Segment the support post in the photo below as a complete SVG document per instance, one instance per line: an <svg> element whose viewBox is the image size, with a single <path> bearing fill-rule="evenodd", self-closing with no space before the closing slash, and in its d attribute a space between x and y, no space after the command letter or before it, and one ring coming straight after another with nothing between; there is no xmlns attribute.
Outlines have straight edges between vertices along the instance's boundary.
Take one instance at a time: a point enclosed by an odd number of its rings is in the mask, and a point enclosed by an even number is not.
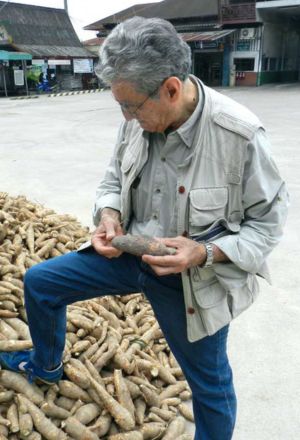
<svg viewBox="0 0 300 440"><path fill-rule="evenodd" d="M64 0L64 8L67 14L68 14L68 1L66 0Z"/></svg>
<svg viewBox="0 0 300 440"><path fill-rule="evenodd" d="M5 94L6 97L8 97L7 88L5 73L6 66L3 64L2 70L3 74L3 79Z"/></svg>
<svg viewBox="0 0 300 440"><path fill-rule="evenodd" d="M26 94L28 97L29 93L28 87L27 76L27 64L25 60L22 60L22 66L24 74L24 78L26 90Z"/></svg>

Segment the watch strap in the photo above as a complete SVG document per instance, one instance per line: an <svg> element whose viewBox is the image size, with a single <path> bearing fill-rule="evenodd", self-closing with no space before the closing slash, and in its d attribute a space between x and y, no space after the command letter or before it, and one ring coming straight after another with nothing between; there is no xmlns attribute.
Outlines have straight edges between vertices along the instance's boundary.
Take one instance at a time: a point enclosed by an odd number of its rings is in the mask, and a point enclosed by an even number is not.
<svg viewBox="0 0 300 440"><path fill-rule="evenodd" d="M212 243L204 243L204 245L206 249L206 260L202 267L205 268L211 267L213 264L213 257L214 259L213 251L213 247Z"/></svg>

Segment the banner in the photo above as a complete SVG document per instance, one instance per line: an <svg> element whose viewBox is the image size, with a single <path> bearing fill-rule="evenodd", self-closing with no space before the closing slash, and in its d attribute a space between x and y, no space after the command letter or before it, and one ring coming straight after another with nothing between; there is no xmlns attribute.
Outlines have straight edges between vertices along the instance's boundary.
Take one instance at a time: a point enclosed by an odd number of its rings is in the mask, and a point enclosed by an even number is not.
<svg viewBox="0 0 300 440"><path fill-rule="evenodd" d="M73 67L74 73L93 73L93 60L91 59L74 59L73 62Z"/></svg>
<svg viewBox="0 0 300 440"><path fill-rule="evenodd" d="M14 82L16 86L24 86L24 74L23 70L14 70Z"/></svg>

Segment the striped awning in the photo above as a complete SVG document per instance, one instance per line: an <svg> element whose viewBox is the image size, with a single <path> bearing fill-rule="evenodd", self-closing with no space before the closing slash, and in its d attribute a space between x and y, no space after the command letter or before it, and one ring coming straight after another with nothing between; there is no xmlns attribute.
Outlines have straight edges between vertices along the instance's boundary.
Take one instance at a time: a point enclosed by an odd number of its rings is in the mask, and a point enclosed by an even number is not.
<svg viewBox="0 0 300 440"><path fill-rule="evenodd" d="M211 41L215 41L224 37L234 32L236 30L234 29L227 30L215 31L198 32L180 33L180 35L183 39L183 40L187 42L198 41L208 42Z"/></svg>

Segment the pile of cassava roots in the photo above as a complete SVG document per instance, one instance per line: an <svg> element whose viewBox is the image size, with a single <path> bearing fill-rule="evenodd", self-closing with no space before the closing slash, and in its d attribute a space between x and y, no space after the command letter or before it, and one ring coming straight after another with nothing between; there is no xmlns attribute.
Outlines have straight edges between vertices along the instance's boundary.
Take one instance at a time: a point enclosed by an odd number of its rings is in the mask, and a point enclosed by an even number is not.
<svg viewBox="0 0 300 440"><path fill-rule="evenodd" d="M142 294L133 293L125 296L108 296L75 303L67 307L67 334L63 360L65 377L56 384L51 386L29 382L23 375L2 369L0 373L0 439L57 440L69 439L88 440L106 439L111 440L141 440L145 439L182 440L191 440L192 436L185 433L187 421L194 421L192 412L187 402L192 396L182 372L163 337L150 305ZM82 227L76 219L69 215L60 215L49 209L29 201L23 196L11 197L6 193L0 193L0 351L29 350L32 346L24 305L23 288L23 278L27 269L40 262L75 250L90 237L89 229Z"/></svg>

